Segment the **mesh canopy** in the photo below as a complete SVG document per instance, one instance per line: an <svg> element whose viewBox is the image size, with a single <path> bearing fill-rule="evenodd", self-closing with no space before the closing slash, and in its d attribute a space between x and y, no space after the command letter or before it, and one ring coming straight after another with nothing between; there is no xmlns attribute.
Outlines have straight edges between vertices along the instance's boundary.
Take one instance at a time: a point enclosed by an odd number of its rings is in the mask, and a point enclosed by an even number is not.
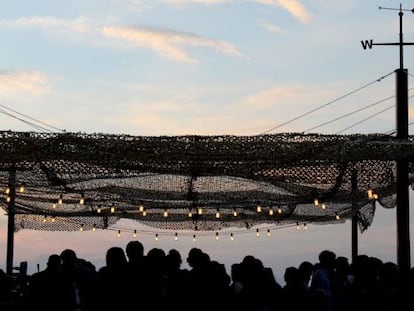
<svg viewBox="0 0 414 311"><path fill-rule="evenodd" d="M290 133L250 136L138 136L105 134L12 132L0 132L0 186L4 191L0 203L6 212L14 212L16 219L16 229L57 230L65 231L76 230L81 226L87 230L94 227L107 228L114 225L119 219L128 218L159 229L174 230L216 230L229 227L243 227L266 223L281 224L301 222L316 223L334 223L339 216L342 220L357 215L362 231L372 223L375 206L373 198L366 195L370 188L382 207L391 208L395 206L396 174L396 160L408 160L409 182L413 180L414 143L412 137L401 142L394 137L376 134L368 135L327 135ZM25 192L19 193L20 186L25 186Z"/></svg>

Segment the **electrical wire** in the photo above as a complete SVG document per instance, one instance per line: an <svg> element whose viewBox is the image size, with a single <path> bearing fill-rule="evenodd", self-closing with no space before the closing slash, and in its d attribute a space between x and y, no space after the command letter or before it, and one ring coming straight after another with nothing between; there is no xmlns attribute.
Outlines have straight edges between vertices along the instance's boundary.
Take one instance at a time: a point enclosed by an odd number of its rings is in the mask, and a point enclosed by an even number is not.
<svg viewBox="0 0 414 311"><path fill-rule="evenodd" d="M39 130L50 132L54 132L53 130L55 130L61 132L65 132L65 130L60 129L54 126L26 115L8 107L2 104L0 104L0 108L1 107L5 109L0 109L0 113L1 113L15 119L20 121ZM37 125L34 123L23 119L16 116L11 113L10 113L5 110L8 110L25 118L31 120L40 124L44 126Z"/></svg>
<svg viewBox="0 0 414 311"><path fill-rule="evenodd" d="M266 134L271 132L281 127L291 123L306 116L323 108L333 104L367 87L377 82L380 82L387 77L394 73L394 71L391 72L383 76L360 87L341 96L335 99L317 107L296 117L274 127L273 127L266 131L262 132L262 134Z"/></svg>

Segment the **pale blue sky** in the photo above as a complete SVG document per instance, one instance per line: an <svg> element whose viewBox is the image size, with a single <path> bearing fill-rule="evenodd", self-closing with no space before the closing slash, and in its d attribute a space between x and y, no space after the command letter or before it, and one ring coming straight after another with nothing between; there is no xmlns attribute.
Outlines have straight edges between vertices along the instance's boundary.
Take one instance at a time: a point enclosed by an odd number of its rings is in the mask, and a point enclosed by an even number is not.
<svg viewBox="0 0 414 311"><path fill-rule="evenodd" d="M363 50L360 40L372 39L376 42L397 42L399 29L398 11L378 10L378 6L412 9L413 1L335 0L157 0L0 0L2 10L0 16L0 118L2 130L35 131L33 127L5 114L27 120L25 116L44 122L58 129L74 132L144 135L219 134L254 135L275 128L274 132L300 132L309 130L329 134L336 133L351 126L345 133L384 133L395 129L395 99L381 101L395 94L395 78L393 72L399 66L398 47L375 46L372 50ZM235 245L203 243L196 245L210 252L212 257L227 263L241 261L242 255L253 253L277 270L279 282L285 266L298 264L301 258L316 262L318 252L323 248L333 249L340 255L350 256L350 223L336 226L311 226L306 233L280 229L268 242L243 235L244 243ZM130 238L124 237L118 240L113 232L101 232L98 238L79 234L45 233L24 230L16 234L15 261L29 260L29 269L34 270L36 263L44 264L50 252L60 252L63 245L75 248L79 254L100 264L108 247L116 244L125 245ZM395 262L395 211L386 211L361 238L362 251ZM414 42L414 14L404 11L404 37L407 42ZM6 241L6 216L0 216L0 263L5 262ZM410 74L414 66L414 47L406 47L405 52L405 66ZM172 247L181 248L183 257L194 242L186 242L161 244L165 250ZM284 126L277 126L326 104L324 108ZM161 246L150 237L143 237L146 250ZM387 108L392 108L357 126L352 125ZM345 119L340 117L369 105L374 105ZM340 100L335 100L362 87L359 92ZM337 118L338 120L322 127L317 126ZM391 74L379 82L374 81Z"/></svg>
<svg viewBox="0 0 414 311"><path fill-rule="evenodd" d="M359 40L372 39L376 42L398 42L398 11L378 10L378 5L399 8L399 1L311 0L307 1L287 0L87 0L58 1L54 0L16 0L3 2L0 23L0 100L3 105L60 129L77 132L125 133L135 135L222 134L259 134L350 92L395 70L399 64L397 47L375 47L371 50L363 50ZM279 128L275 132L304 131L393 95L395 78L391 76L315 113ZM374 118L345 132L387 132L395 127L394 109L390 109ZM382 104L314 130L323 133L334 133L395 103L392 99ZM33 127L1 113L2 129L31 131ZM410 12L404 12L404 33L407 41L414 40L414 15ZM412 47L407 47L405 64L408 69L414 61Z"/></svg>

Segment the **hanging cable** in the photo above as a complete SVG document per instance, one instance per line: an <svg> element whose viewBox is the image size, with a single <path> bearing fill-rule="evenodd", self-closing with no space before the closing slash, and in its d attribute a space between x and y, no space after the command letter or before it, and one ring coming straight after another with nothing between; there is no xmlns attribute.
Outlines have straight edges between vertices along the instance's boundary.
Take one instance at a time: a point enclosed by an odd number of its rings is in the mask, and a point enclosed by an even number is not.
<svg viewBox="0 0 414 311"><path fill-rule="evenodd" d="M394 107L396 105L392 105L368 117L361 120L360 121L353 124L335 133L336 134L340 134L347 130L360 124L382 113Z"/></svg>
<svg viewBox="0 0 414 311"><path fill-rule="evenodd" d="M50 128L60 132L65 132L65 130L60 129L51 125L41 121L33 118L27 115L21 113L6 106L2 104L0 104L0 108L1 107L12 112L21 116L28 119L43 125L44 126L36 125L35 123L25 120L14 115L2 109L0 109L0 113L1 113L10 117L18 120L22 122L39 130L41 130L49 132L53 132L54 131L46 128Z"/></svg>
<svg viewBox="0 0 414 311"><path fill-rule="evenodd" d="M394 73L394 71L393 71L381 77L362 86L337 98L331 101L313 109L296 117L285 122L277 126L273 127L268 130L263 132L262 135L274 131L274 130L293 122L321 109L325 107L335 103L342 99L343 99L367 87L377 82L380 82L387 77Z"/></svg>
<svg viewBox="0 0 414 311"><path fill-rule="evenodd" d="M309 132L313 130L332 123L339 120L352 115L358 112L360 112L376 105L382 103L395 97L396 96L390 96L386 98L374 103L353 111L349 113L343 115L333 119L329 121L327 121L318 125L303 131L304 133Z"/></svg>

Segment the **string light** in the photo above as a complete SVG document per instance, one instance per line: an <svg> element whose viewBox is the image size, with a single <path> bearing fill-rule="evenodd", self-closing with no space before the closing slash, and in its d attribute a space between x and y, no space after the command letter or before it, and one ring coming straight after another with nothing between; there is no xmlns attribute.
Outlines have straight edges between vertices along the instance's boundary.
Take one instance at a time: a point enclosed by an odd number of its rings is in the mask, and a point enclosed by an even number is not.
<svg viewBox="0 0 414 311"><path fill-rule="evenodd" d="M24 193L26 188L25 189L25 184L21 184L19 187L19 191L20 193Z"/></svg>
<svg viewBox="0 0 414 311"><path fill-rule="evenodd" d="M158 233L156 233L155 236L155 240L158 241L159 240Z"/></svg>
<svg viewBox="0 0 414 311"><path fill-rule="evenodd" d="M79 203L80 205L84 205L85 199L84 195L82 192Z"/></svg>
<svg viewBox="0 0 414 311"><path fill-rule="evenodd" d="M259 205L257 205L256 210L259 214L262 210L262 207Z"/></svg>
<svg viewBox="0 0 414 311"><path fill-rule="evenodd" d="M278 210L278 214L282 214L282 209L279 205Z"/></svg>
<svg viewBox="0 0 414 311"><path fill-rule="evenodd" d="M137 236L137 231L135 228L133 235L134 238L138 237Z"/></svg>
<svg viewBox="0 0 414 311"><path fill-rule="evenodd" d="M336 220L339 220L340 218L339 214L337 213L335 213L335 216Z"/></svg>
<svg viewBox="0 0 414 311"><path fill-rule="evenodd" d="M139 212L143 213L142 212L144 211L144 207L141 203L139 206L139 210L138 208Z"/></svg>
<svg viewBox="0 0 414 311"><path fill-rule="evenodd" d="M84 231L84 225L82 223L80 226L80 231Z"/></svg>
<svg viewBox="0 0 414 311"><path fill-rule="evenodd" d="M234 236L232 232L230 235L231 242L232 241L234 240Z"/></svg>
<svg viewBox="0 0 414 311"><path fill-rule="evenodd" d="M58 200L58 204L61 205L63 204L63 196L61 193Z"/></svg>
<svg viewBox="0 0 414 311"><path fill-rule="evenodd" d="M117 237L120 238L121 234L121 230L118 230L118 232Z"/></svg>
<svg viewBox="0 0 414 311"><path fill-rule="evenodd" d="M92 231L95 232L96 230L96 224L93 224L93 226Z"/></svg>
<svg viewBox="0 0 414 311"><path fill-rule="evenodd" d="M5 192L5 194L10 194L10 190L11 192L10 187L6 187Z"/></svg>
<svg viewBox="0 0 414 311"><path fill-rule="evenodd" d="M192 208L190 208L188 213L188 217L191 218L192 218L193 214L192 212Z"/></svg>
<svg viewBox="0 0 414 311"><path fill-rule="evenodd" d="M168 211L166 208L163 213L163 217L166 217L164 218L168 217Z"/></svg>
<svg viewBox="0 0 414 311"><path fill-rule="evenodd" d="M270 229L267 229L267 235L269 238L271 234Z"/></svg>
<svg viewBox="0 0 414 311"><path fill-rule="evenodd" d="M235 207L233 210L233 216L236 217L238 216L238 213Z"/></svg>
<svg viewBox="0 0 414 311"><path fill-rule="evenodd" d="M115 207L113 204L110 209L110 212L113 213L115 212Z"/></svg>
<svg viewBox="0 0 414 311"><path fill-rule="evenodd" d="M193 242L197 241L196 240L196 235L194 233L193 238Z"/></svg>
<svg viewBox="0 0 414 311"><path fill-rule="evenodd" d="M102 209L100 204L97 209L97 212L98 214L101 213Z"/></svg>
<svg viewBox="0 0 414 311"><path fill-rule="evenodd" d="M269 215L272 216L274 215L274 212L272 207L270 207L269 210Z"/></svg>
<svg viewBox="0 0 414 311"><path fill-rule="evenodd" d="M57 205L56 203L53 203L52 206L53 209L56 209Z"/></svg>
<svg viewBox="0 0 414 311"><path fill-rule="evenodd" d="M147 216L147 212L145 209L142 213L142 216L145 216L143 217Z"/></svg>
<svg viewBox="0 0 414 311"><path fill-rule="evenodd" d="M259 237L260 235L260 233L259 229L256 229L256 236Z"/></svg>
<svg viewBox="0 0 414 311"><path fill-rule="evenodd" d="M220 217L220 212L218 208L217 209L215 215L216 219L219 219Z"/></svg>
<svg viewBox="0 0 414 311"><path fill-rule="evenodd" d="M296 222L296 229L299 230L300 230L300 227L298 222Z"/></svg>
<svg viewBox="0 0 414 311"><path fill-rule="evenodd" d="M367 191L367 195L369 199L372 199L373 197L373 190L369 188Z"/></svg>
<svg viewBox="0 0 414 311"><path fill-rule="evenodd" d="M318 198L315 198L314 201L314 205L317 207L319 205L319 201Z"/></svg>
<svg viewBox="0 0 414 311"><path fill-rule="evenodd" d="M202 207L198 207L197 211L198 213L198 215L202 215L203 214L203 210Z"/></svg>
<svg viewBox="0 0 414 311"><path fill-rule="evenodd" d="M324 210L326 209L326 205L324 202L321 207L323 211Z"/></svg>
<svg viewBox="0 0 414 311"><path fill-rule="evenodd" d="M304 230L308 230L307 224L305 223L303 224Z"/></svg>
<svg viewBox="0 0 414 311"><path fill-rule="evenodd" d="M216 241L220 240L219 239L219 233L217 232L216 231L215 236Z"/></svg>
<svg viewBox="0 0 414 311"><path fill-rule="evenodd" d="M9 196L6 197L6 201L8 204L11 200L11 197Z"/></svg>
<svg viewBox="0 0 414 311"><path fill-rule="evenodd" d="M175 241L178 241L178 234L176 231L174 238Z"/></svg>

